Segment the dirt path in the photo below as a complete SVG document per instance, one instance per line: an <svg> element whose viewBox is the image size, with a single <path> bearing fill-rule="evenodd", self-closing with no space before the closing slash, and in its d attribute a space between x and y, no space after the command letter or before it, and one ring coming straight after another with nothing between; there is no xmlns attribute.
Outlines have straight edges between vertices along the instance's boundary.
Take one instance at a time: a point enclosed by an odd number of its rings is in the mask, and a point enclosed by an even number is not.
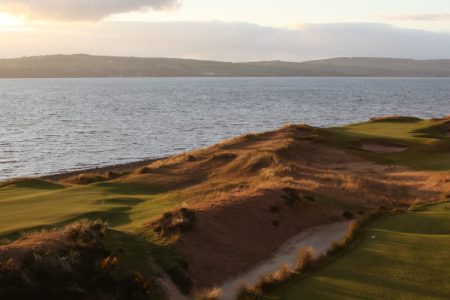
<svg viewBox="0 0 450 300"><path fill-rule="evenodd" d="M261 276L275 271L281 266L287 263L292 266L296 264L297 255L300 249L310 247L314 248L317 255L325 254L325 253L333 242L342 239L346 234L349 222L341 222L310 228L293 237L284 244L268 259L260 263L253 268L233 279L229 280L222 284L222 300L235 300L240 287L245 284L256 284Z"/></svg>

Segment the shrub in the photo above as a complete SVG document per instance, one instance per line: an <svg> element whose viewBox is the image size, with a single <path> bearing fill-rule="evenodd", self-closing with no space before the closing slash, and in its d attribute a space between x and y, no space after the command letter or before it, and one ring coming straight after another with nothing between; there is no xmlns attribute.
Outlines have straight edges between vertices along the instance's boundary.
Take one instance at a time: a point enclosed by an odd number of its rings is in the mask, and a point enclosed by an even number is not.
<svg viewBox="0 0 450 300"><path fill-rule="evenodd" d="M254 286L243 286L239 291L237 298L237 300L263 300L264 298L261 290Z"/></svg>
<svg viewBox="0 0 450 300"><path fill-rule="evenodd" d="M289 265L283 265L276 271L270 274L263 275L260 279L260 281L254 286L262 292L268 292L272 290L277 286L291 277L293 273Z"/></svg>
<svg viewBox="0 0 450 300"><path fill-rule="evenodd" d="M317 259L315 257L315 252L313 248L306 248L301 250L300 250L297 257L297 271L306 271L310 269L313 264Z"/></svg>
<svg viewBox="0 0 450 300"><path fill-rule="evenodd" d="M194 228L197 220L195 212L186 208L182 208L173 212L168 212L164 213L162 217L151 224L156 232L162 236L169 237L179 233L188 231Z"/></svg>
<svg viewBox="0 0 450 300"><path fill-rule="evenodd" d="M354 238L356 233L363 224L370 220L370 217L366 217L368 218L359 221L355 221L349 224L346 235L345 236L341 241L335 242L334 242L328 250L327 253L329 255L333 254L343 249L349 245L352 241Z"/></svg>
<svg viewBox="0 0 450 300"><path fill-rule="evenodd" d="M68 178L69 179L63 180L66 182L74 184L86 185L98 182L105 181L113 180L125 175L127 173L119 173L111 171L104 173L92 173L88 172L79 174Z"/></svg>
<svg viewBox="0 0 450 300"><path fill-rule="evenodd" d="M63 231L64 236L71 242L83 243L87 243L91 241L94 241L99 238L103 236L107 228L107 223L101 220L90 221L86 220L82 220L77 222L70 224L65 227Z"/></svg>
<svg viewBox="0 0 450 300"><path fill-rule="evenodd" d="M195 300L217 300L222 296L222 292L220 288L215 287L211 289L205 289L198 291L195 292Z"/></svg>
<svg viewBox="0 0 450 300"><path fill-rule="evenodd" d="M65 229L31 234L23 238L38 242L39 247L30 246L14 253L14 259L8 259L1 264L0 271L0 299L87 299L94 299L101 298L105 295L112 295L112 299L120 300L125 299L141 300L152 298L152 295L160 295L162 291L155 281L151 282L143 276L132 273L124 268L118 259L112 256L108 250L104 248L99 234L106 229L106 225L99 221L81 221L67 226ZM5 245L6 253L16 248Z"/></svg>

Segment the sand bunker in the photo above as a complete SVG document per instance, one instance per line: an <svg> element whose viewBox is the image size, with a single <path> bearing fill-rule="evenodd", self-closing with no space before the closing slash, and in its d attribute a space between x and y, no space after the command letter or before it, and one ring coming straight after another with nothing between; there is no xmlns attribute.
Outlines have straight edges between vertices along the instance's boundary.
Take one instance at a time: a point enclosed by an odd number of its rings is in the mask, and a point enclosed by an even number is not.
<svg viewBox="0 0 450 300"><path fill-rule="evenodd" d="M408 147L401 145L398 144L381 141L365 141L360 144L360 149L361 149L375 153L381 154L388 153L397 153L402 152L408 150Z"/></svg>
<svg viewBox="0 0 450 300"><path fill-rule="evenodd" d="M293 237L284 244L273 254L271 258L261 262L250 270L236 277L225 282L221 287L223 295L220 299L225 300L231 300L236 298L241 287L246 284L256 284L261 277L266 274L272 273L281 267L282 265L287 264L291 266L295 266L298 254L301 249L313 247L317 255L324 255L333 242L341 240L347 232L350 222L340 222L331 224L313 227L306 230Z"/></svg>

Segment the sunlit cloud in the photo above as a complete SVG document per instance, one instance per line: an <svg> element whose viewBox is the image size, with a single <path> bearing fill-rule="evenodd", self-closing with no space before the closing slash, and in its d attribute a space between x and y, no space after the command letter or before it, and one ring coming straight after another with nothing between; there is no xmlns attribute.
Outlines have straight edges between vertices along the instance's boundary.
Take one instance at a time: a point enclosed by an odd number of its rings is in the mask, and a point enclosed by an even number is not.
<svg viewBox="0 0 450 300"><path fill-rule="evenodd" d="M180 5L179 0L101 0L34 0L0 0L0 11L10 14L22 16L28 19L68 21L96 21L101 20L113 14L141 10L146 10L150 9L159 10L169 10L174 9Z"/></svg>
<svg viewBox="0 0 450 300"><path fill-rule="evenodd" d="M382 16L384 20L395 21L450 21L450 14L405 14L403 15L392 15Z"/></svg>

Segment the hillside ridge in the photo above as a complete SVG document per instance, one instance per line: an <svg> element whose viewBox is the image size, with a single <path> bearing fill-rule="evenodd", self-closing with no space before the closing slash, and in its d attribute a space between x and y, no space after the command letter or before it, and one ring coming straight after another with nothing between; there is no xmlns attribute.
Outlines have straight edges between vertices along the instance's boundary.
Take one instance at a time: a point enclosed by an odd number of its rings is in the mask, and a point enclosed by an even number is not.
<svg viewBox="0 0 450 300"><path fill-rule="evenodd" d="M72 55L49 55L4 59L0 59L0 78L66 78L89 77L277 77L415 77L450 77L450 59L417 60L411 59L365 57L342 57L301 62L273 61L238 62L223 62L219 61L173 58L156 58L105 56L96 56L84 54L74 54Z"/></svg>

